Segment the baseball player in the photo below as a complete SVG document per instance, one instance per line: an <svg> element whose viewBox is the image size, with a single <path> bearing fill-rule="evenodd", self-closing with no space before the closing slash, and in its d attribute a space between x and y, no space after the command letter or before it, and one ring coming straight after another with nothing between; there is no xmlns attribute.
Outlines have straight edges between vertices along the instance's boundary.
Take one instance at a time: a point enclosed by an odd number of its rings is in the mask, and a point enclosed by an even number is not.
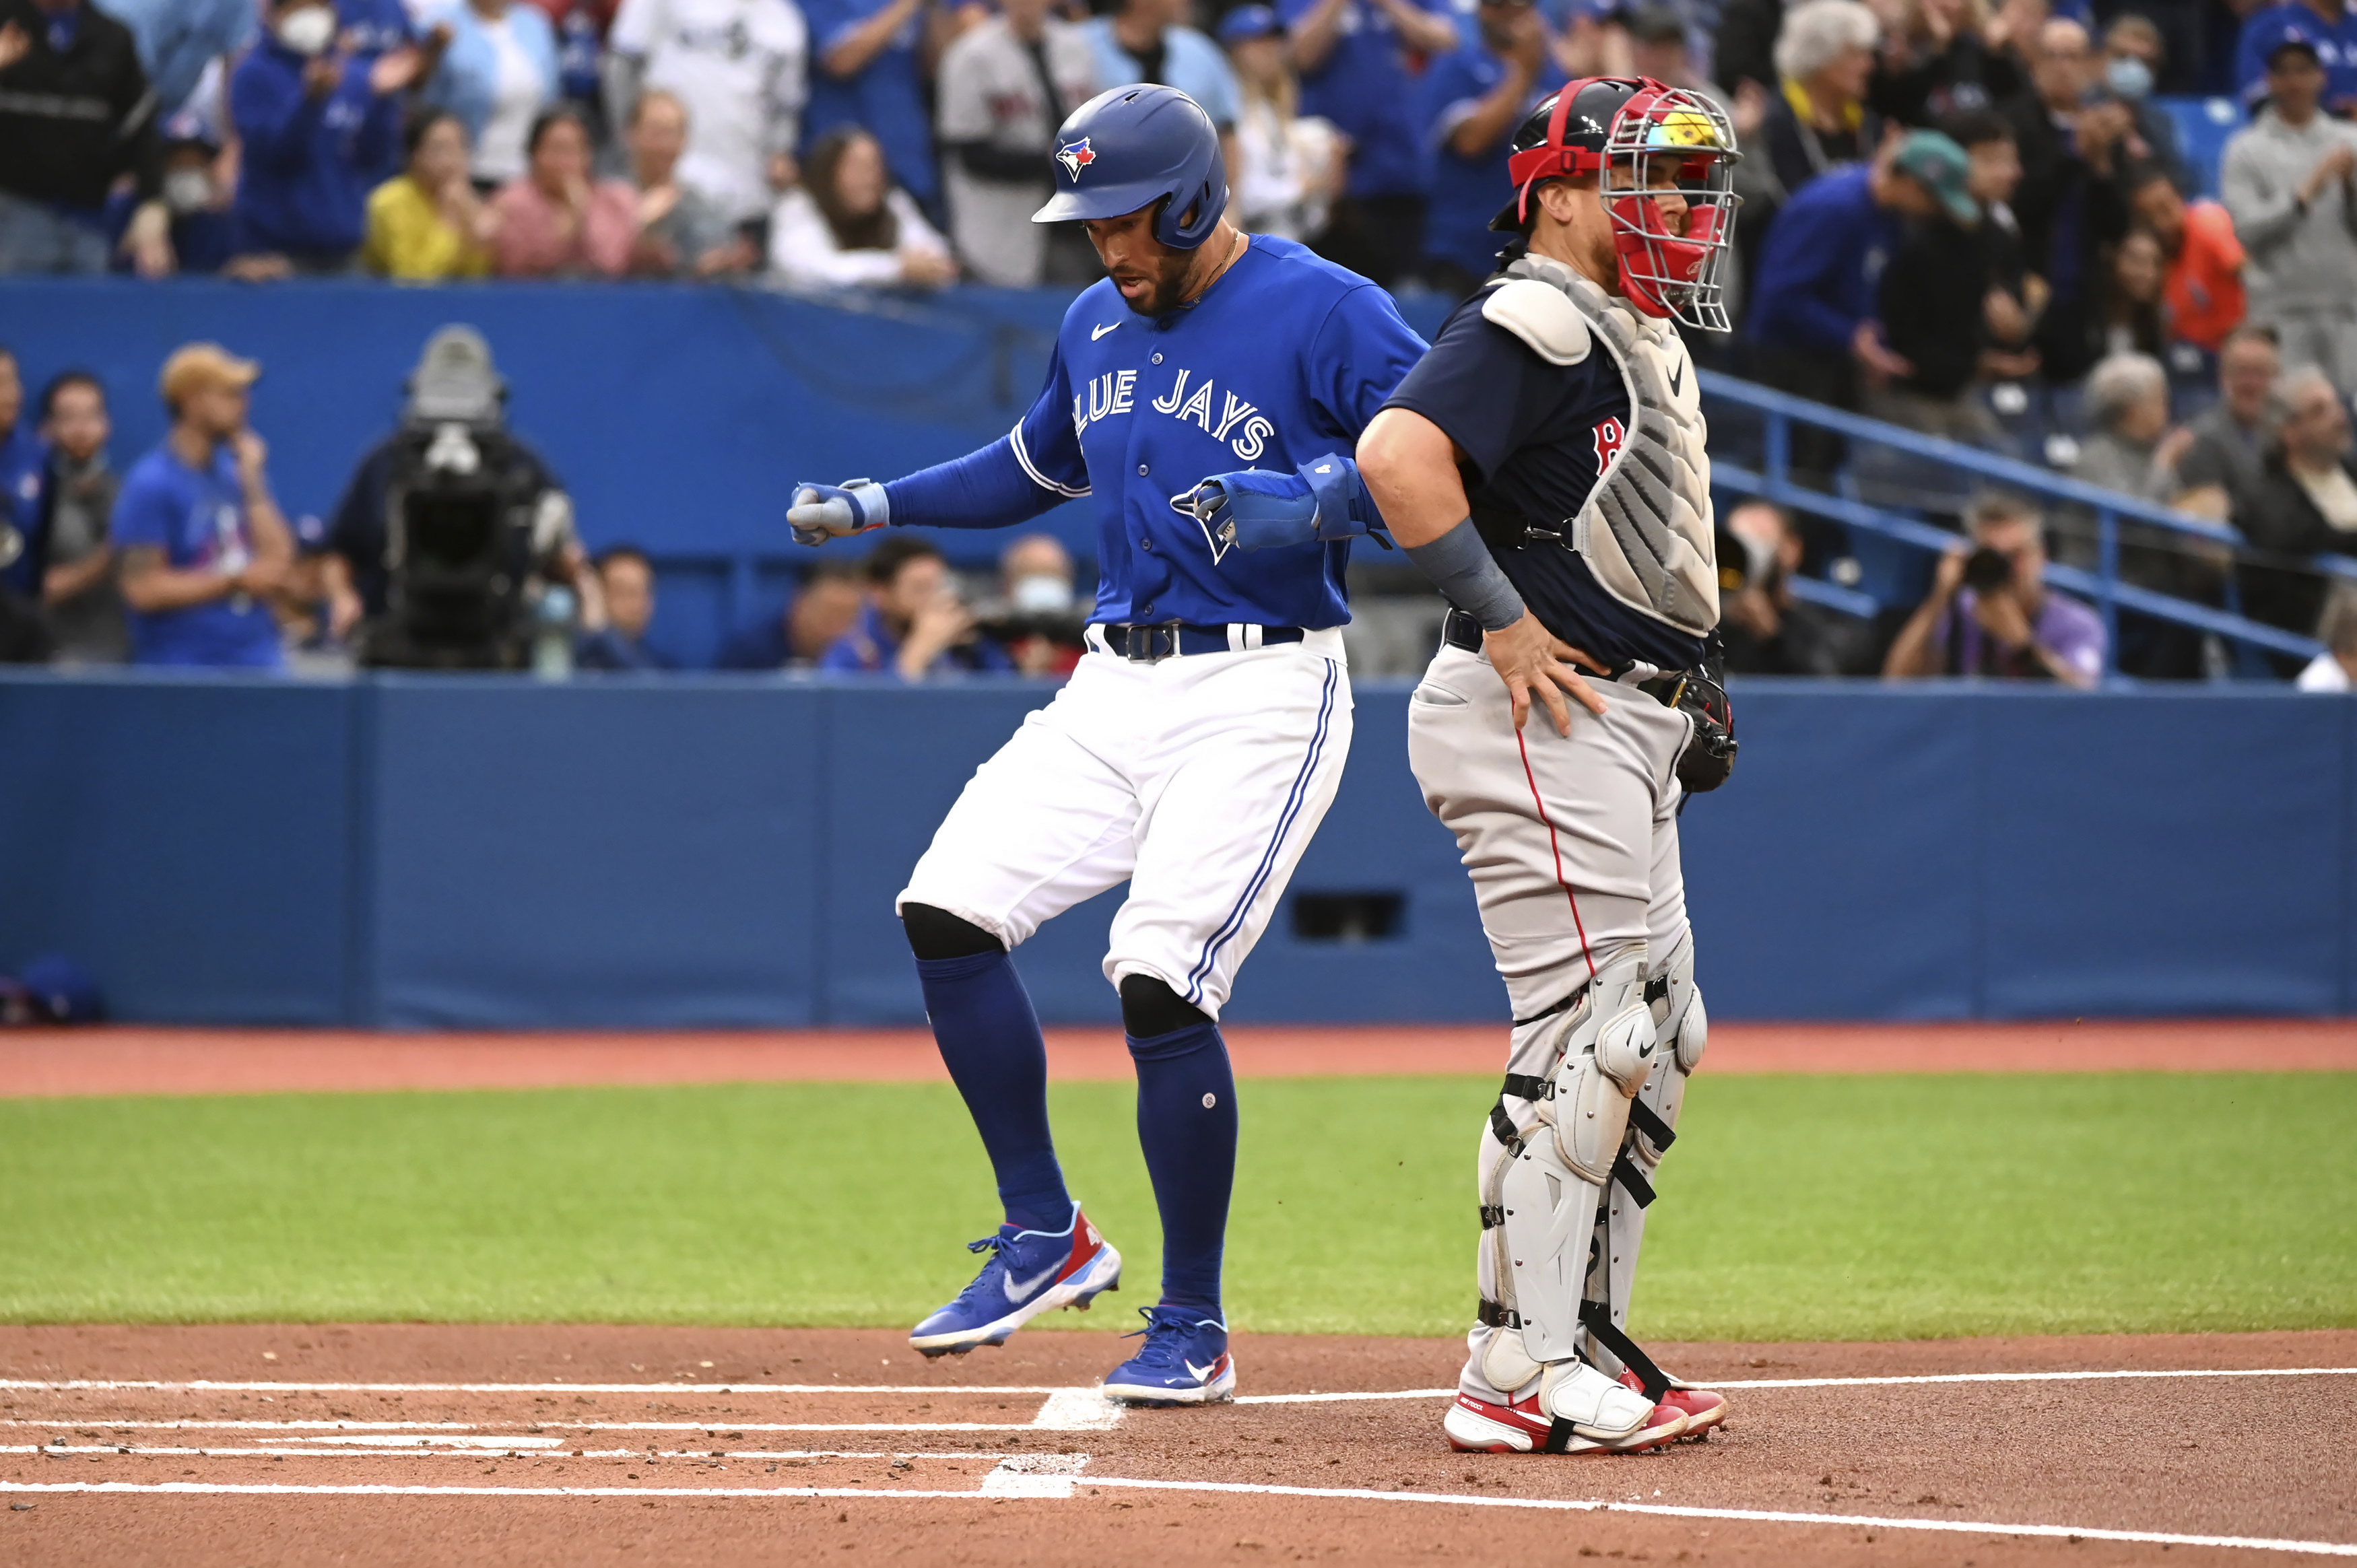
<svg viewBox="0 0 2357 1568"><path fill-rule="evenodd" d="M1223 216L1229 193L1215 129L1193 100L1168 86L1134 86L1099 95L1072 113L1055 138L1055 193L1034 221L1082 221L1111 276L1081 294L1065 317L1041 394L1009 435L957 460L892 481L798 485L788 519L805 544L890 524L1003 528L1074 498L1094 498L1101 578L1086 652L1067 686L974 776L897 899L939 1046L990 1155L1006 1220L970 1250L988 1256L968 1289L916 1327L911 1345L928 1357L1000 1343L1039 1312L1088 1302L1117 1283L1122 1262L1067 1192L1049 1136L1041 1028L1009 956L1045 919L1127 880L1103 971L1116 989L1138 1078L1138 1130L1164 1231L1164 1281L1136 1354L1106 1378L1107 1395L1148 1405L1223 1402L1236 1387L1219 1283L1238 1127L1233 1080L1217 1021L1240 964L1257 940L1337 788L1351 731L1351 701L1340 639L1348 540L1367 528L1362 492L1293 544L1246 553L1202 522L1190 499L1203 477L1247 465L1344 473L1360 433L1425 348L1382 290L1288 241L1243 233Z"/></svg>
<svg viewBox="0 0 2357 1568"><path fill-rule="evenodd" d="M1452 601L1441 649L1411 701L1411 761L1431 809L1458 836L1514 1016L1509 1072L1480 1143L1480 1318L1445 1429L1455 1448L1497 1452L1632 1450L1705 1432L1725 1416L1724 1398L1669 1380L1624 1333L1649 1186L1706 1039L1681 878L1676 822L1684 789L1714 787L1732 766L1731 722L1707 648L1719 614L1705 431L1691 360L1671 323L1725 330L1718 279L1732 219L1733 129L1709 100L1647 80L1592 79L1571 83L1533 113L1511 144L1514 198L1491 226L1516 233L1504 271L1458 309L1361 440L1357 461L1393 537ZM1253 519L1254 540L1282 537L1277 523ZM1524 728L1534 699L1553 722ZM1591 688L1575 663L1609 677Z"/></svg>

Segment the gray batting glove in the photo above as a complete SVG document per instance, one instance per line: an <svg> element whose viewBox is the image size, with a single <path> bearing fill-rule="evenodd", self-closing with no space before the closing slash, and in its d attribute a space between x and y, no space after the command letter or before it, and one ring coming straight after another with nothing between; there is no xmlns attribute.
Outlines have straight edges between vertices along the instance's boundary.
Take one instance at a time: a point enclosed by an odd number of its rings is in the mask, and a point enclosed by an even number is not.
<svg viewBox="0 0 2357 1568"><path fill-rule="evenodd" d="M888 521L888 499L883 486L868 478L856 478L840 487L800 481L795 488L787 518L796 542L806 546L819 546L833 539L849 536L886 526Z"/></svg>

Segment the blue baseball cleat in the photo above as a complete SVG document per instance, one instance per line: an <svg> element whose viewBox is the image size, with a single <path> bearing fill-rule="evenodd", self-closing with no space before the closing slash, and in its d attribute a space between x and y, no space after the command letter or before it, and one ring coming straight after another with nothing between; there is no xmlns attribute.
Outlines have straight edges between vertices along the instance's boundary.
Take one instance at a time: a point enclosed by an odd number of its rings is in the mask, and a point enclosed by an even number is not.
<svg viewBox="0 0 2357 1568"><path fill-rule="evenodd" d="M1122 1402L1146 1405L1209 1404L1233 1399L1236 1379L1224 1324L1194 1309L1167 1305L1138 1309L1148 1321L1143 1333L1146 1342L1137 1354L1109 1374L1102 1389L1106 1397Z"/></svg>
<svg viewBox="0 0 2357 1568"><path fill-rule="evenodd" d="M1086 1310L1099 1293L1119 1288L1120 1254L1097 1233L1075 1202L1071 1223L1061 1231L1018 1230L1006 1225L995 1235L969 1243L969 1251L990 1253L979 1274L956 1299L922 1321L911 1334L911 1347L929 1358L968 1352L978 1346L999 1346L1031 1318L1049 1310L1072 1306Z"/></svg>

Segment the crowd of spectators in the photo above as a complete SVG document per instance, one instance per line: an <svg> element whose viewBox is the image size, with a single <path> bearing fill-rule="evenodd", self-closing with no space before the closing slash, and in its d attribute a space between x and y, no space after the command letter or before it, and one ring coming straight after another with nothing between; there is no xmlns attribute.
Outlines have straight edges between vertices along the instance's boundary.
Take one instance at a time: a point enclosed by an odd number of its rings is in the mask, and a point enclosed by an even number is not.
<svg viewBox="0 0 2357 1568"><path fill-rule="evenodd" d="M1298 238L1389 286L1464 292L1491 270L1508 139L1530 109L1569 76L1639 70L1715 98L1741 135L1734 337L1696 349L1769 384L1922 432L2047 460L2104 488L2234 524L2263 560L2228 559L2159 528L2129 527L2121 556L2128 581L2313 631L2324 594L2293 555L2357 552L2345 403L2357 378L2357 14L2340 0L2131 0L2088 10L2087 0L0 0L0 273L216 273L247 280L366 272L415 284L469 277L757 279L824 288L1085 282L1096 271L1084 240L1035 226L1056 124L1090 94L1133 81L1168 81L1195 95L1222 130L1239 214L1249 228ZM2214 168L2195 168L2158 92L2233 95L2251 115ZM876 649L927 646L944 619L878 584L859 628ZM2215 650L2141 628L2119 651L2137 674L2198 674ZM1792 455L1803 479L1831 486L1846 456L1840 441L1800 430ZM2044 521L2057 560L2086 560L2093 522L2063 508Z"/></svg>
<svg viewBox="0 0 2357 1568"><path fill-rule="evenodd" d="M0 350L0 661L286 670L297 659L317 669L350 668L370 628L395 622L402 557L392 510L404 485L399 466L410 434L456 417L478 431L500 424L499 383L486 342L468 327L437 331L410 381L411 404L402 427L361 454L330 516L291 524L274 497L266 441L252 422L251 392L263 368L210 343L190 343L167 359L155 387L168 423L164 440L117 472L106 387L89 371L62 371L30 400L15 356ZM726 639L710 662L724 670L865 671L916 682L951 673L1068 674L1082 653L1088 601L1071 555L1052 535L1028 532L1006 544L996 582L962 579L922 537L894 534L860 561L818 560L789 585L782 607ZM660 568L648 551L624 543L591 556L581 542L563 480L520 438L502 447L516 470L501 489L528 503L530 559L522 561L524 614L560 604L558 670L592 673L661 672L683 662L654 635ZM454 366L461 384L456 403L447 392ZM465 388L492 388L487 403Z"/></svg>

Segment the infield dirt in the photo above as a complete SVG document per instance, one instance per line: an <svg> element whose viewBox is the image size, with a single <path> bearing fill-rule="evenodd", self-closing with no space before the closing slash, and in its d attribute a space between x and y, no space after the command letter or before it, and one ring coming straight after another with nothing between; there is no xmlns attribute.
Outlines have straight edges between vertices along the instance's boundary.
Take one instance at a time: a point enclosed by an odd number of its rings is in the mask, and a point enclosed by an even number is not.
<svg viewBox="0 0 2357 1568"><path fill-rule="evenodd" d="M850 1562L1076 1563L1335 1561L1975 1563L2278 1561L2292 1541L2357 1545L2357 1375L2154 1377L1777 1387L1763 1382L1835 1378L2357 1367L2357 1332L1662 1348L1675 1370L1728 1389L1734 1413L1709 1441L1633 1457L1452 1455L1439 1440L1440 1396L1275 1403L1266 1396L1439 1390L1451 1383L1461 1348L1452 1340L1239 1336L1243 1403L1209 1410L1110 1412L1085 1391L1121 1353L1112 1334L1039 1332L963 1359L923 1363L894 1332L397 1325L1 1327L0 1562L27 1563ZM2253 1539L2241 1547L2070 1536L2089 1530ZM2052 1538L1928 1526L2056 1527ZM1547 1509L1566 1502L1696 1513Z"/></svg>

